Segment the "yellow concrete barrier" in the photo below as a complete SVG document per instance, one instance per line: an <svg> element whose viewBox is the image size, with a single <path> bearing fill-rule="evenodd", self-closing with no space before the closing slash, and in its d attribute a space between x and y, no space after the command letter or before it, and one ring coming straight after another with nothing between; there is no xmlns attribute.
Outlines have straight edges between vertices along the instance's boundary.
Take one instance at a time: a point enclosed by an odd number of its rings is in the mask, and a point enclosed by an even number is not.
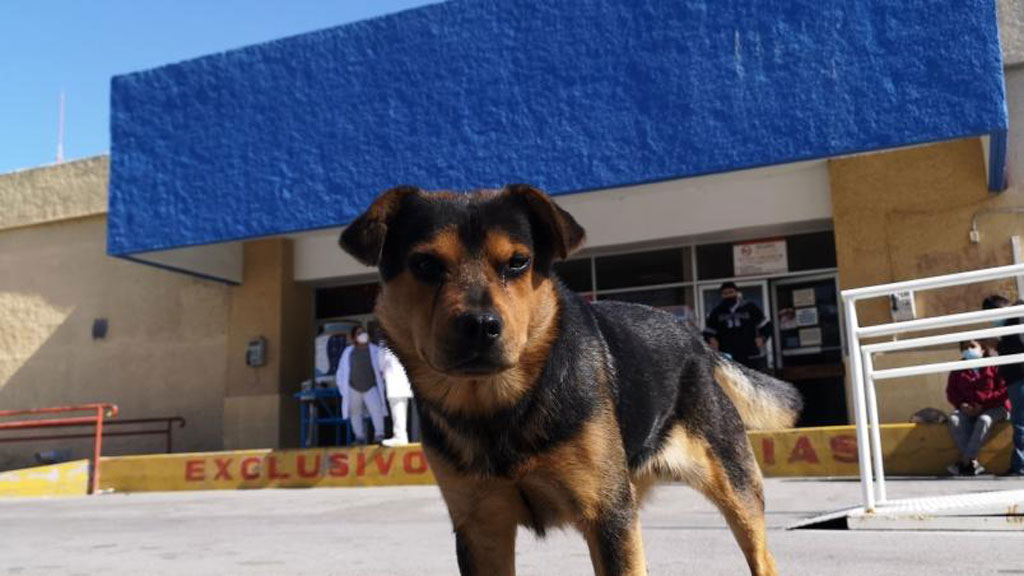
<svg viewBox="0 0 1024 576"><path fill-rule="evenodd" d="M101 488L122 492L231 489L414 485L434 484L434 479L420 445L396 448L370 447L297 450L256 450L182 454L109 457L102 459ZM858 474L856 435L853 425L749 433L751 442L765 476L854 476ZM891 424L882 426L882 439L887 475L942 475L958 455L946 425ZM999 473L1007 470L1011 437L1009 426L999 424L981 454L982 464L992 472Z"/></svg>
<svg viewBox="0 0 1024 576"><path fill-rule="evenodd" d="M837 426L748 433L764 476L854 476L859 475L856 434L854 426ZM885 424L881 426L881 441L886 475L944 475L946 466L957 460L958 454L948 426L942 424ZM1009 468L1009 456L1012 440L1010 427L1005 422L996 425L978 459L991 473L1003 473Z"/></svg>
<svg viewBox="0 0 1024 576"><path fill-rule="evenodd" d="M53 496L79 496L86 495L88 491L89 475L89 460L80 460L71 462L0 472L0 497Z"/></svg>
<svg viewBox="0 0 1024 576"><path fill-rule="evenodd" d="M101 488L124 492L190 490L363 486L434 484L434 479L420 445L416 444L403 447L389 448L374 446L351 448L296 450L258 450L119 457L108 457L102 459Z"/></svg>

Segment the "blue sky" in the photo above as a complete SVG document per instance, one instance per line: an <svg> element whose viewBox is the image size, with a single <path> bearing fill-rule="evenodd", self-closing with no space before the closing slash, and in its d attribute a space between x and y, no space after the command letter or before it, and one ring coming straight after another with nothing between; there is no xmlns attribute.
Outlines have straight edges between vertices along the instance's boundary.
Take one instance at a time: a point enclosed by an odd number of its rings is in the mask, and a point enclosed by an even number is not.
<svg viewBox="0 0 1024 576"><path fill-rule="evenodd" d="M109 88L111 76L141 70L225 50L425 5L438 0L95 0L1 0L0 5L0 173L52 163L56 159L60 91L66 92L65 160L106 153L109 148Z"/></svg>

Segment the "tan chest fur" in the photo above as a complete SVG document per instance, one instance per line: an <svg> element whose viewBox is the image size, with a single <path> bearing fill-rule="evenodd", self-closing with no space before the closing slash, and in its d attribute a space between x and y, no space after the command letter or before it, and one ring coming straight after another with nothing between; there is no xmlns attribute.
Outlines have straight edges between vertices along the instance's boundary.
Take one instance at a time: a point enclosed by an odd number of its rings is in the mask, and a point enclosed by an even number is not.
<svg viewBox="0 0 1024 576"><path fill-rule="evenodd" d="M587 522L597 517L610 498L606 491L614 488L625 472L625 456L618 436L608 433L616 430L611 413L605 412L586 424L580 434L569 441L525 460L507 477L492 477L461 473L443 456L427 447L424 447L456 527L467 521L500 518L514 521L518 525L537 527L554 527Z"/></svg>

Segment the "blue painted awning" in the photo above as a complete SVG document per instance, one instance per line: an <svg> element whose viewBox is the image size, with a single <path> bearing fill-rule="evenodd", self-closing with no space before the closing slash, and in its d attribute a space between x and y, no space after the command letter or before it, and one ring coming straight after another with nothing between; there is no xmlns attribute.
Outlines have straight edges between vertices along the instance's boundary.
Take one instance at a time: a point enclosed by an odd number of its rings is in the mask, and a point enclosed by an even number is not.
<svg viewBox="0 0 1024 576"><path fill-rule="evenodd" d="M993 0L764 0L760 2L595 0L560 2L516 0L457 0L113 78L108 252L123 255L342 225L353 219L380 190L404 182L428 188L467 189L525 181L562 194L979 135L1005 135L1007 116ZM993 157L993 186L1003 172L1000 157Z"/></svg>

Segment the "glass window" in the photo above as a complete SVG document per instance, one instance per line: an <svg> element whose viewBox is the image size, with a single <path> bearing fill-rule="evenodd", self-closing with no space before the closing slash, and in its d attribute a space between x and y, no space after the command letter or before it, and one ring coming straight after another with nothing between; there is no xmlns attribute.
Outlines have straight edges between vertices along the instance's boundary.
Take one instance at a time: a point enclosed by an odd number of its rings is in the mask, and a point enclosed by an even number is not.
<svg viewBox="0 0 1024 576"><path fill-rule="evenodd" d="M316 294L316 319L335 318L372 313L379 290L379 283L370 283L317 289Z"/></svg>
<svg viewBox="0 0 1024 576"><path fill-rule="evenodd" d="M697 254L698 278L704 280L723 278L729 278L734 276L733 243L718 243L698 246L696 250Z"/></svg>
<svg viewBox="0 0 1024 576"><path fill-rule="evenodd" d="M690 322L695 322L694 311L694 295L692 287L686 286L664 288L645 290L634 290L599 294L599 300L612 300L642 304L666 310Z"/></svg>
<svg viewBox="0 0 1024 576"><path fill-rule="evenodd" d="M788 272L836 268L835 239L832 231L810 233L785 236ZM734 243L718 243L698 246L697 250L698 278L704 280L735 277L733 249Z"/></svg>
<svg viewBox="0 0 1024 576"><path fill-rule="evenodd" d="M571 290L578 293L588 293L593 290L592 279L591 258L584 258L578 259L556 262L553 267L556 274L565 284Z"/></svg>
<svg viewBox="0 0 1024 576"><path fill-rule="evenodd" d="M681 248L672 248L659 250L598 257L595 264L598 291L603 290L683 282L690 280L689 251Z"/></svg>
<svg viewBox="0 0 1024 576"><path fill-rule="evenodd" d="M787 237L787 257L790 271L799 271L831 268L836 267L835 238L833 231L795 235Z"/></svg>
<svg viewBox="0 0 1024 576"><path fill-rule="evenodd" d="M804 282L779 285L776 292L778 309L777 318L783 356L787 357L786 365L791 365L789 356L801 355L813 351L816 355L821 350L839 350L841 343L838 297L834 279L829 278L821 280L809 280Z"/></svg>

